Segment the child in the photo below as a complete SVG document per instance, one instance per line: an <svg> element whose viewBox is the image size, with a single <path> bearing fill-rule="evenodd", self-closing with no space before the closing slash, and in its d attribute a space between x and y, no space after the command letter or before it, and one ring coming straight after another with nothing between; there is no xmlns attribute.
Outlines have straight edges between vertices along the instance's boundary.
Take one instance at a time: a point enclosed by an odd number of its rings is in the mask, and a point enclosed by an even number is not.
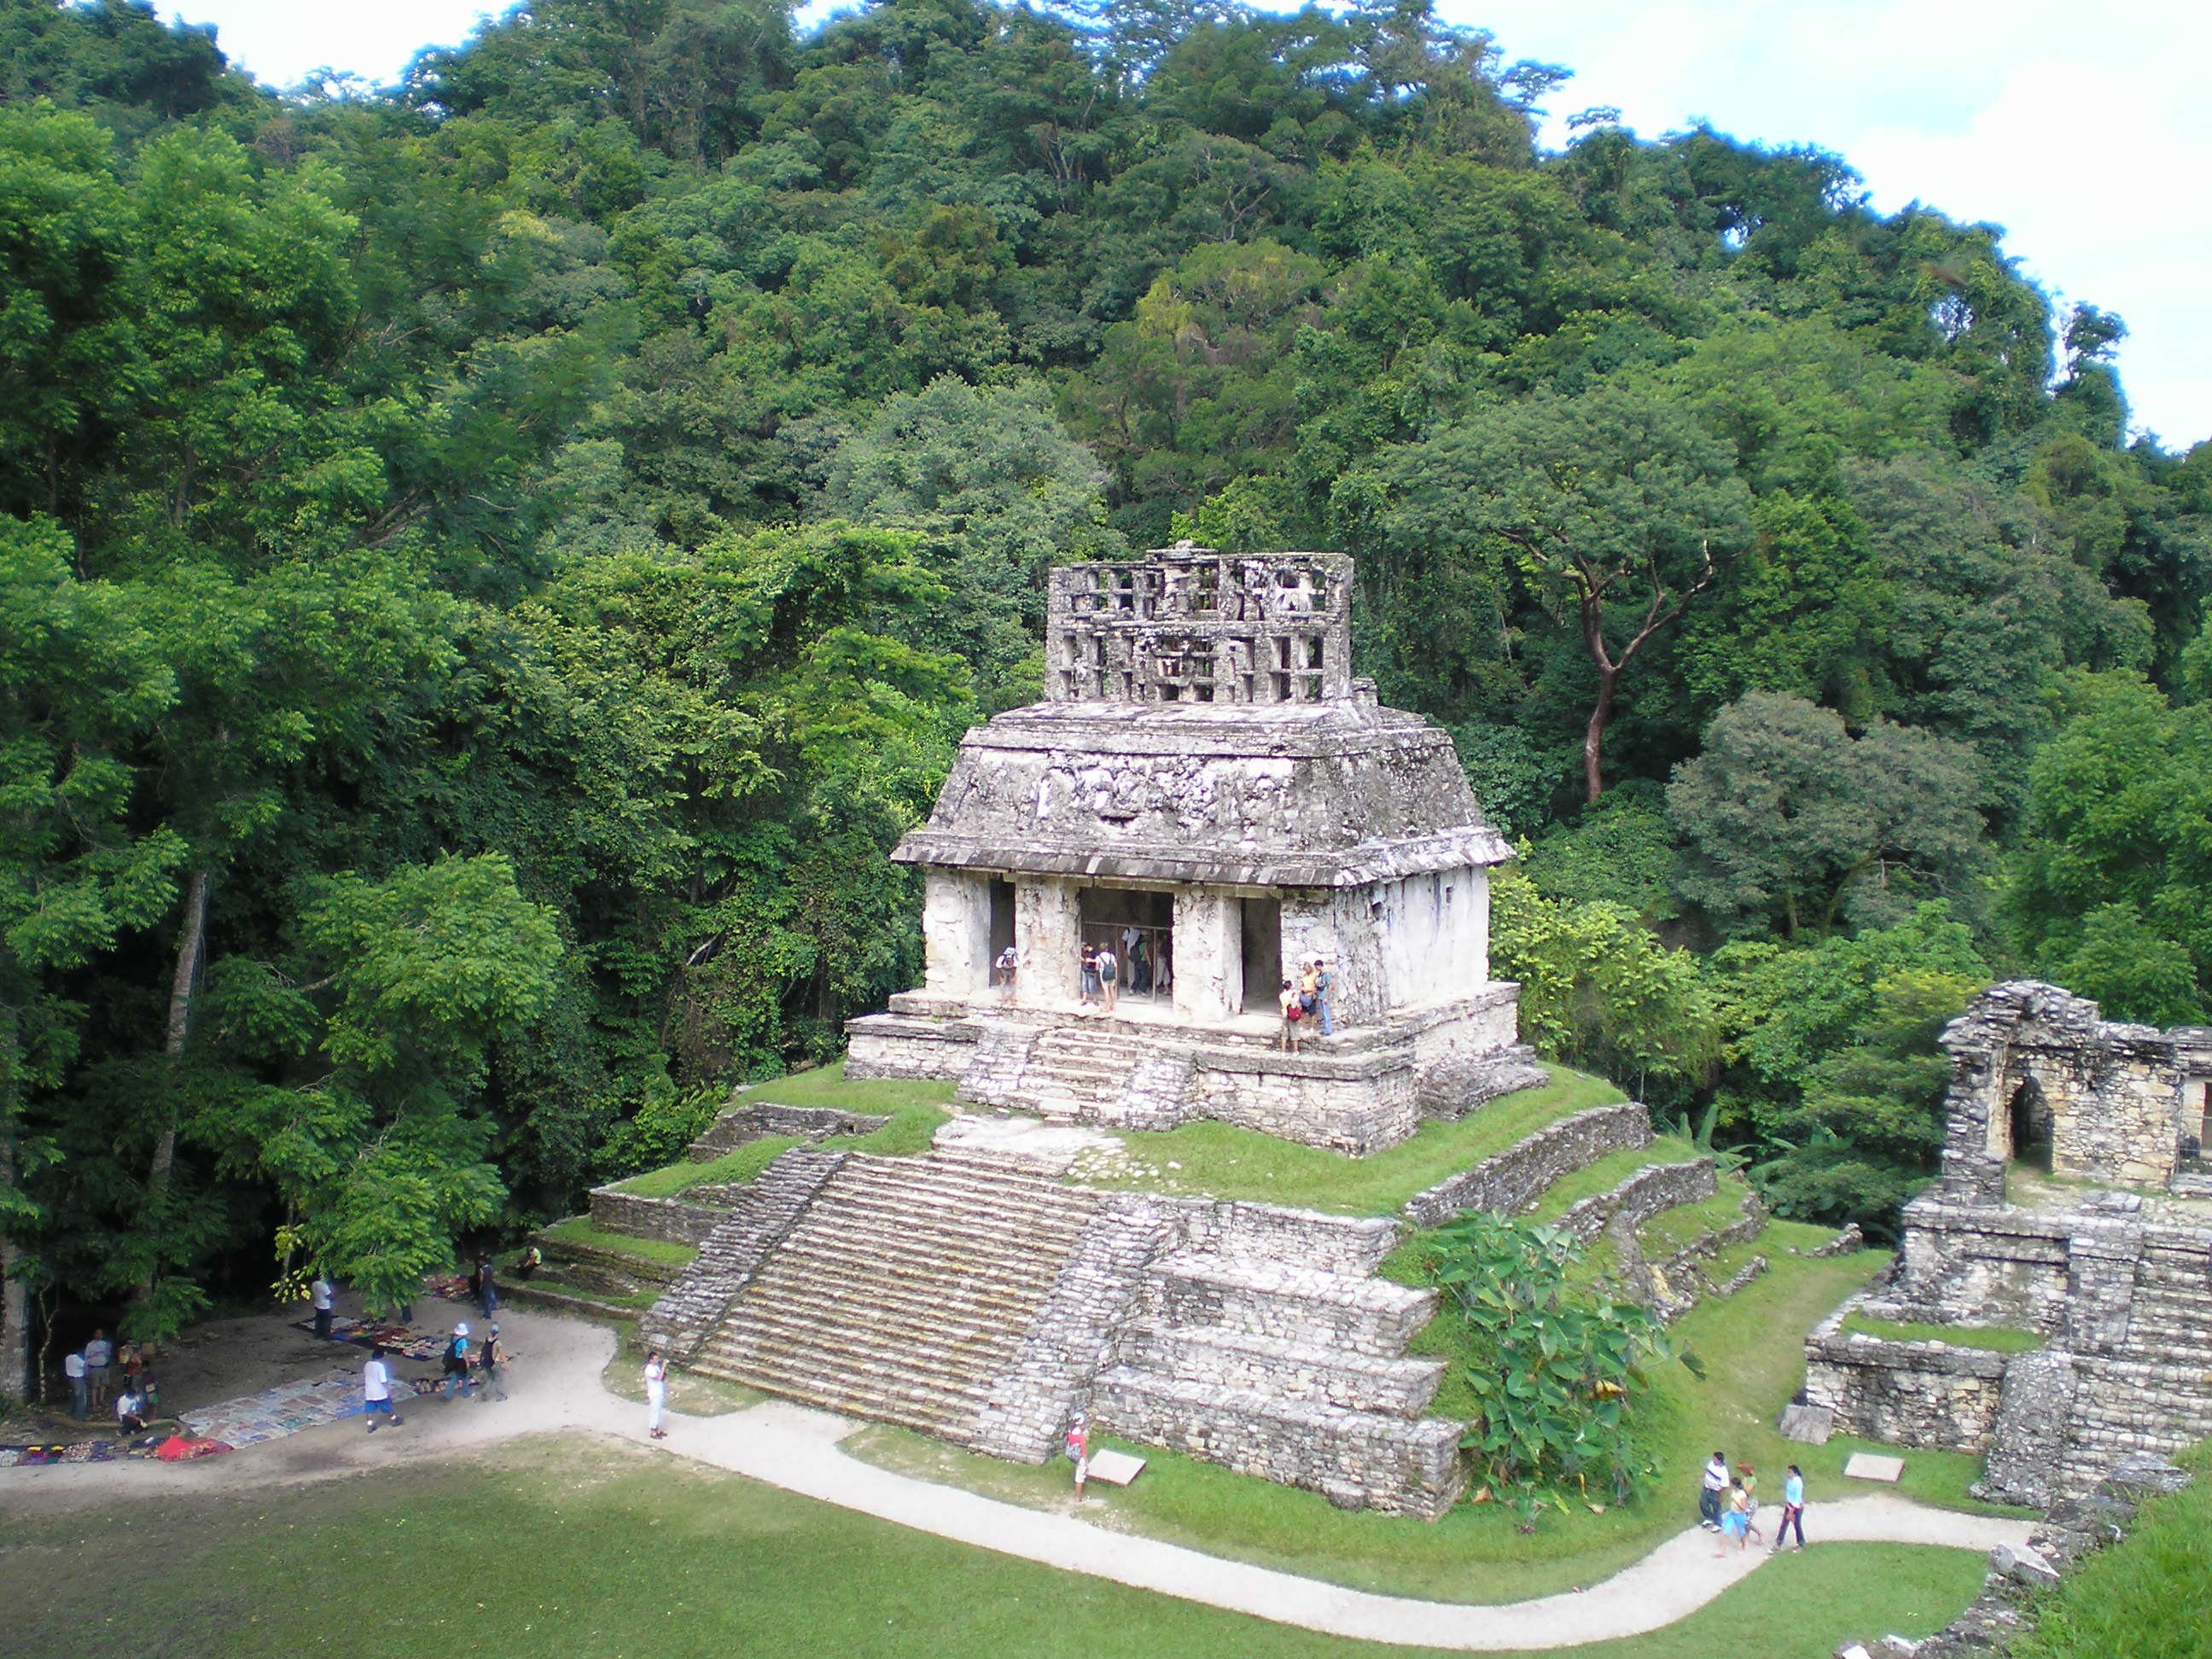
<svg viewBox="0 0 2212 1659"><path fill-rule="evenodd" d="M1732 1538L1737 1541L1740 1554L1746 1549L1751 1516L1748 1497L1740 1482L1731 1481L1728 1503L1722 1517L1723 1546L1716 1551L1716 1557L1724 1555L1726 1540Z"/></svg>
<svg viewBox="0 0 2212 1659"><path fill-rule="evenodd" d="M1088 1439L1085 1419L1079 1413L1073 1418L1065 1438L1065 1451L1074 1467L1073 1482L1075 1498L1079 1504L1084 1499L1088 1468Z"/></svg>
<svg viewBox="0 0 2212 1659"><path fill-rule="evenodd" d="M1737 1480L1746 1497L1750 1520L1747 1528L1747 1537L1753 1541L1763 1541L1763 1535L1755 1524L1758 1511L1757 1480L1754 1469L1748 1464L1737 1465Z"/></svg>

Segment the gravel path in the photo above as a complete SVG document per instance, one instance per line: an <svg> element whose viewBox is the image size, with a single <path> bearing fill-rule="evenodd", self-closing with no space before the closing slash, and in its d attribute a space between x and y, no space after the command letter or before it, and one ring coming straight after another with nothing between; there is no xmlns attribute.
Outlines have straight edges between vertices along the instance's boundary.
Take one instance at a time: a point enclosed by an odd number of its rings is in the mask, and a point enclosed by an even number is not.
<svg viewBox="0 0 2212 1659"><path fill-rule="evenodd" d="M0 1475L0 1509L25 1514L110 1504L119 1497L222 1492L324 1479L538 1433L592 1431L640 1443L836 1505L1001 1553L1340 1637L1472 1651L1567 1647L1659 1630L1706 1604L1767 1559L1762 1548L1716 1557L1713 1537L1691 1528L1607 1580L1588 1589L1504 1606L1451 1604L1361 1592L1047 1514L877 1468L848 1456L837 1443L858 1426L853 1420L775 1401L710 1418L670 1413L666 1441L646 1440L644 1408L609 1392L601 1376L616 1347L613 1333L594 1325L513 1309L500 1315L514 1356L507 1402L419 1401L405 1410L404 1425L368 1435L356 1418L226 1455L173 1466L140 1462L18 1469ZM1869 1495L1814 1505L1808 1513L1814 1541L1896 1541L1985 1551L2002 1542L2025 1550L2030 1522L1930 1510L1889 1495ZM1777 1516L1761 1516L1769 1536Z"/></svg>

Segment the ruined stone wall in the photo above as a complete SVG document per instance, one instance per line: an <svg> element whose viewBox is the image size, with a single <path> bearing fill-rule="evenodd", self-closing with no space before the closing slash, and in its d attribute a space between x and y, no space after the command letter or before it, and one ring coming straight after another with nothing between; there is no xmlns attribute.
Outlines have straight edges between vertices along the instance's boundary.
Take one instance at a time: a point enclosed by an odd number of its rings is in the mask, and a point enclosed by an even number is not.
<svg viewBox="0 0 2212 1659"><path fill-rule="evenodd" d="M1670 1208L1702 1202L1713 1197L1718 1189L1716 1161L1708 1157L1678 1164L1644 1165L1608 1191L1590 1195L1569 1207L1553 1225L1578 1241L1588 1241L1613 1223L1632 1228Z"/></svg>
<svg viewBox="0 0 2212 1659"><path fill-rule="evenodd" d="M1414 1196L1402 1212L1415 1226L1433 1227L1468 1209L1484 1210L1500 1216L1514 1216L1528 1208L1562 1176L1585 1167L1614 1151L1642 1148L1651 1142L1651 1129L1648 1109L1637 1102L1589 1109L1554 1121L1506 1150Z"/></svg>
<svg viewBox="0 0 2212 1659"><path fill-rule="evenodd" d="M1376 1066L1315 1056L1253 1051L1249 1054L1210 1054L1191 1074L1184 1104L1186 1116L1206 1118L1358 1156L1377 1151L1411 1137L1420 1122L1416 1074L1410 1064Z"/></svg>
<svg viewBox="0 0 2212 1659"><path fill-rule="evenodd" d="M1385 1218L1343 1218L1288 1207L1244 1201L1161 1198L1154 1200L1169 1222L1170 1241L1176 1249L1279 1262L1294 1262L1358 1277L1369 1275L1395 1244L1401 1231L1398 1224Z"/></svg>
<svg viewBox="0 0 2212 1659"><path fill-rule="evenodd" d="M977 1059L979 1028L963 1022L906 1017L894 1013L863 1017L848 1023L845 1076L850 1079L887 1079L959 1081Z"/></svg>
<svg viewBox="0 0 2212 1659"><path fill-rule="evenodd" d="M1805 1401L1833 1412L1838 1431L1900 1446L1982 1452L1990 1449L2009 1355L1935 1341L1897 1341L1843 1330L1844 1317L1862 1304L1855 1297L1821 1323L1808 1339Z"/></svg>
<svg viewBox="0 0 2212 1659"><path fill-rule="evenodd" d="M726 1217L726 1212L697 1202L672 1198L645 1197L620 1191L611 1185L593 1189L588 1196L592 1224L602 1230L638 1238L699 1246Z"/></svg>
<svg viewBox="0 0 2212 1659"><path fill-rule="evenodd" d="M932 994L956 998L981 997L988 990L992 961L988 878L964 872L933 868L926 871L922 929L925 945L925 988Z"/></svg>

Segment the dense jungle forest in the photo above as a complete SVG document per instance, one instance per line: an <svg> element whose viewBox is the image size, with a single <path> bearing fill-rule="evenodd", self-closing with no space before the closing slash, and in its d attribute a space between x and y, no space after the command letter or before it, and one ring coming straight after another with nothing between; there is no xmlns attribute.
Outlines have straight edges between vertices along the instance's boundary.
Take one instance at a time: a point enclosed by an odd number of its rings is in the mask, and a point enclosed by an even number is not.
<svg viewBox="0 0 2212 1659"><path fill-rule="evenodd" d="M842 1021L919 976L918 892L884 854L927 807L968 724L1037 695L1044 568L1189 537L1226 549L1339 548L1358 557L1360 672L1452 732L1480 801L1524 852L1497 896L1497 969L1523 981L1526 1035L1741 1152L1784 1213L1887 1225L1936 1148L1940 1024L1994 977L2032 972L2158 1023L2212 1009L2212 640L2204 630L2212 457L2129 440L2112 314L2054 306L2017 272L1996 228L1869 208L1844 157L1748 147L1704 129L1644 140L1590 109L1557 151L1536 143L1539 110L1574 107L1565 70L1515 62L1415 0L1283 15L1188 0L1106 0L1045 11L969 0L881 0L802 36L771 0L541 0L416 61L400 85L262 88L141 3L3 0L0 25L0 1201L11 1273L35 1292L123 1305L155 1331L313 1261L371 1285L445 1265L453 1243L569 1212L585 1185L673 1158L733 1082L836 1056Z"/></svg>

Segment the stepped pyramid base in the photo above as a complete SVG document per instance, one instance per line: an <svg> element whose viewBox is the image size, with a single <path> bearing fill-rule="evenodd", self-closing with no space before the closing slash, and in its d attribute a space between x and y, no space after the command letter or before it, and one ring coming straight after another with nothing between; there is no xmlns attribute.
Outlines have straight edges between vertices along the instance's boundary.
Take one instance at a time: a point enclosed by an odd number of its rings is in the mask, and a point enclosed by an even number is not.
<svg viewBox="0 0 2212 1659"><path fill-rule="evenodd" d="M1545 1080L1515 1036L1517 986L1498 981L1463 998L1304 1041L1296 1054L1278 1046L1279 1021L1255 1015L1217 1025L1194 1025L1129 999L1111 1017L1092 1008L1016 1006L910 993L891 998L890 1012L848 1021L848 1077L924 1078L957 1082L963 1100L1115 1127L1164 1130L1195 1119L1213 1120L1361 1156L1407 1139L1426 1115L1457 1117L1494 1097Z"/></svg>

